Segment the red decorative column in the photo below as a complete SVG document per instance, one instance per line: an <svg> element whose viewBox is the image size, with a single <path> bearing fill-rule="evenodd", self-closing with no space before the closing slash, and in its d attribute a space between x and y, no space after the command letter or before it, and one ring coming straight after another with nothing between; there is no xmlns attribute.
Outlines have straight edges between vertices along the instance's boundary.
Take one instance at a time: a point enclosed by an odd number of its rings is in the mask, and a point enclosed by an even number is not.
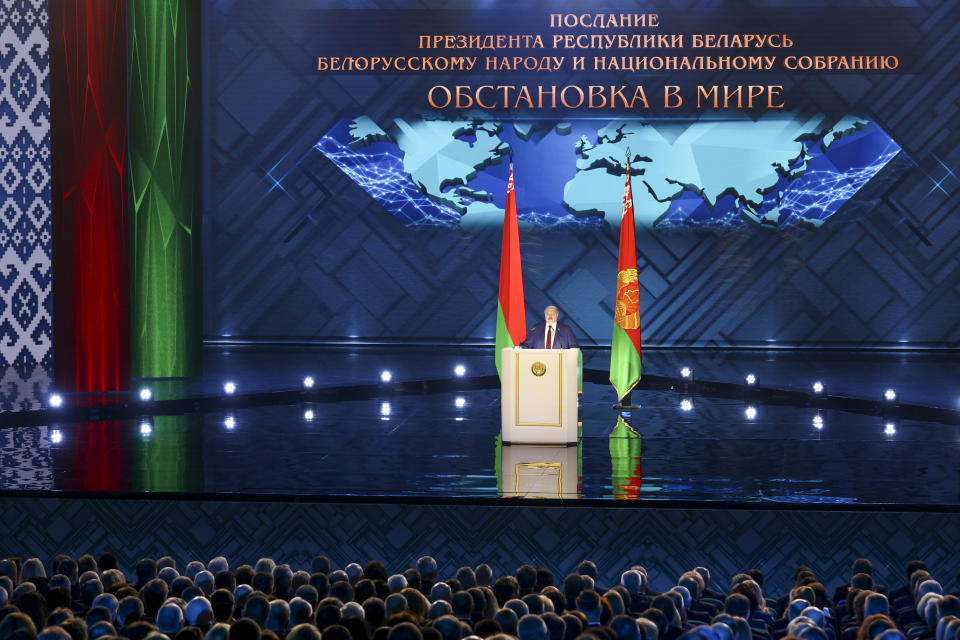
<svg viewBox="0 0 960 640"><path fill-rule="evenodd" d="M129 228L125 210L127 163L127 13L125 0L49 0L50 47L54 333L54 385L57 390L85 392L112 391L130 388Z"/></svg>

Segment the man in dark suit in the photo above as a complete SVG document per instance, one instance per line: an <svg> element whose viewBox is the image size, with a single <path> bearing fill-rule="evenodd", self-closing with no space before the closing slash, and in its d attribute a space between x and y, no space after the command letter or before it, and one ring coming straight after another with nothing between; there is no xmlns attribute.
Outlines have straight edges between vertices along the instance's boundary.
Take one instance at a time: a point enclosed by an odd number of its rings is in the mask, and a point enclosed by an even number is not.
<svg viewBox="0 0 960 640"><path fill-rule="evenodd" d="M569 326L558 323L558 308L550 304L544 311L545 322L539 323L529 330L526 339L519 345L523 348L542 349L555 349L578 348L578 344L572 330Z"/></svg>

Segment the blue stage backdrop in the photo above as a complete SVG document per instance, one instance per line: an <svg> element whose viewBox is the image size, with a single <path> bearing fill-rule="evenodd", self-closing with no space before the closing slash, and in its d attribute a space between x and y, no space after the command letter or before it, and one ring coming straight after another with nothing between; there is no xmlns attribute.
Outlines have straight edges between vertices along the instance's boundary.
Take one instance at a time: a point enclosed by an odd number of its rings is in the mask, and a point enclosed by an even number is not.
<svg viewBox="0 0 960 640"><path fill-rule="evenodd" d="M547 303L557 304L585 344L610 344L621 199L628 156L633 180L645 344L731 346L784 345L821 346L960 346L960 245L958 96L960 92L960 16L945 4L875 3L756 2L748 9L684 2L659 3L656 16L644 5L571 11L533 2L310 2L250 3L219 0L205 5L204 89L206 93L205 326L206 336L450 340L493 340L508 159L514 159L528 315L531 325Z"/></svg>

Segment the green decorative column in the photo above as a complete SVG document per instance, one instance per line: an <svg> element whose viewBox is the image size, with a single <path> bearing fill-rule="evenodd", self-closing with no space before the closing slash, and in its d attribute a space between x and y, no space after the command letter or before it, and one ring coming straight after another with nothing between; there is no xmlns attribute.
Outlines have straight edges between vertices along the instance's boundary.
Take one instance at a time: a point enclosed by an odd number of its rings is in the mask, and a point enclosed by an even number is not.
<svg viewBox="0 0 960 640"><path fill-rule="evenodd" d="M139 432L131 447L132 457L131 490L141 492L160 492L195 493L204 491L203 440L203 415L195 413L182 415L153 417L150 433Z"/></svg>
<svg viewBox="0 0 960 640"><path fill-rule="evenodd" d="M201 3L193 0L129 0L128 9L129 104L131 247L131 304L132 372L134 377L183 377L201 374L202 307L201 302L201 138L200 77Z"/></svg>

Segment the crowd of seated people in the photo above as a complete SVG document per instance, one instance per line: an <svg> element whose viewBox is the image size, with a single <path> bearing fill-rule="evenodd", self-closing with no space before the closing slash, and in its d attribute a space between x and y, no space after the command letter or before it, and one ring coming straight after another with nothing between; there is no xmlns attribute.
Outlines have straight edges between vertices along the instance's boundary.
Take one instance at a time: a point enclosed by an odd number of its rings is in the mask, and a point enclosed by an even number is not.
<svg viewBox="0 0 960 640"><path fill-rule="evenodd" d="M707 568L697 566L679 576L674 587L662 593L652 590L645 568L635 565L622 573L616 585L602 585L596 565L586 560L559 583L547 568L523 565L513 575L496 575L489 565L459 568L452 577L442 576L434 559L426 555L401 573L390 574L383 563L375 561L334 570L328 558L316 556L308 573L263 557L256 564L231 567L226 558L217 556L206 564L194 560L181 569L172 557L139 560L131 576L121 571L113 553L100 556L55 557L48 568L38 558L0 560L0 640L321 640L599 640L960 640L960 600L935 581L922 561L909 562L904 583L891 590L873 579L871 562L859 558L853 565L850 580L830 594L810 567L797 567L791 591L776 599L764 594L764 574L754 569L732 576L728 590L715 585Z"/></svg>

